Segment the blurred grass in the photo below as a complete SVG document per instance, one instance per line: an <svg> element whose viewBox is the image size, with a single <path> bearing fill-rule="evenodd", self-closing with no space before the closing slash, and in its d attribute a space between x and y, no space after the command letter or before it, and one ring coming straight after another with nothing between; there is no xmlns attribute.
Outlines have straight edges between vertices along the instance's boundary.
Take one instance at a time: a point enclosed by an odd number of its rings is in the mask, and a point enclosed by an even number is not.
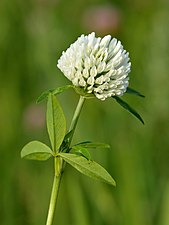
<svg viewBox="0 0 169 225"><path fill-rule="evenodd" d="M34 104L37 96L46 89L69 83L56 67L56 63L62 52L82 33L88 33L93 30L99 35L104 35L108 33L119 38L130 53L132 64L132 71L130 75L130 86L139 90L147 96L144 100L127 94L123 97L140 112L144 119L146 124L143 126L114 102L111 98L104 102L90 100L86 102L76 131L74 141L92 140L105 142L111 144L111 151L105 151L99 150L91 153L94 159L103 164L117 181L117 188L113 188L80 175L75 170L68 166L63 178L56 214L55 223L74 225L169 225L168 213L169 209L169 104L168 72L169 52L169 31L168 27L169 15L169 5L167 0L143 1L134 0L116 1L91 0L85 1L71 0L73 1L49 0L24 1L18 0L8 1L0 0L0 101L1 105L0 114L0 191L1 195L0 214L0 225L7 225L40 225L45 223L52 182L52 161L41 163L20 160L20 151L23 145L31 140L38 139L48 143L47 133L44 122L45 114L45 104L39 105ZM69 125L77 100L77 95L71 91L59 97L65 111Z"/></svg>

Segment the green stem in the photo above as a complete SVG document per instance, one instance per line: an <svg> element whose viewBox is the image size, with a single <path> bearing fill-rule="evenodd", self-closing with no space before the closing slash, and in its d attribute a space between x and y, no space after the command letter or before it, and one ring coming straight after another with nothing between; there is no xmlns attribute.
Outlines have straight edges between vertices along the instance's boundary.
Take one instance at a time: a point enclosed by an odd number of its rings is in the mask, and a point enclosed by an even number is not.
<svg viewBox="0 0 169 225"><path fill-rule="evenodd" d="M55 208L57 200L59 189L62 173L61 174L62 166L62 159L59 158L61 157L55 157L54 160L54 166L55 172L54 177L52 190L50 202L49 207L47 220L46 225L52 225L54 216Z"/></svg>
<svg viewBox="0 0 169 225"><path fill-rule="evenodd" d="M59 188L61 179L61 175L58 176L54 175L53 185L52 190L50 202L48 213L48 215L46 225L52 225L53 219L54 217L55 207L58 195Z"/></svg>
<svg viewBox="0 0 169 225"><path fill-rule="evenodd" d="M82 109L83 103L84 105L85 97L81 96L80 97L78 104L74 113L74 114L69 130L69 132L72 131L71 137L69 139L69 146L71 142L71 141L73 137L74 132L78 121L78 119L80 115L80 113Z"/></svg>
<svg viewBox="0 0 169 225"><path fill-rule="evenodd" d="M52 225L54 216L55 208L57 200L59 189L61 179L62 175L62 171L64 164L62 163L62 159L59 157L55 157L54 160L55 173L54 177L52 190L49 207L47 219L46 225ZM69 146L72 140L73 136L77 123L78 119L80 115L85 98L82 96L81 95L78 104L74 113L74 115L70 126L69 131L72 131L71 137L69 139Z"/></svg>

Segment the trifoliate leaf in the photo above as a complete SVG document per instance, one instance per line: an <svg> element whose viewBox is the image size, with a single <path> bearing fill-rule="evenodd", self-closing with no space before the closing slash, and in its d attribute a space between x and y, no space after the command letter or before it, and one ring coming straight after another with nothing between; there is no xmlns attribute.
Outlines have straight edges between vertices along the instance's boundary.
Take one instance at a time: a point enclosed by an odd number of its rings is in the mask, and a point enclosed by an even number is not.
<svg viewBox="0 0 169 225"><path fill-rule="evenodd" d="M24 146L21 152L21 158L32 160L43 160L41 161L49 159L52 155L52 150L46 145L41 142L37 141L33 141Z"/></svg>
<svg viewBox="0 0 169 225"><path fill-rule="evenodd" d="M120 98L116 96L113 96L113 97L117 102L118 103L125 109L128 111L138 119L144 124L144 122L140 115L133 109L130 105Z"/></svg>
<svg viewBox="0 0 169 225"><path fill-rule="evenodd" d="M130 94L136 95L142 97L146 97L144 95L137 91L133 89L128 87L126 92Z"/></svg>
<svg viewBox="0 0 169 225"><path fill-rule="evenodd" d="M62 109L57 99L54 95L50 93L48 97L47 108L47 113L46 117L47 123L47 128L53 151L55 152L58 151L59 148L62 143L65 136L66 130L66 120Z"/></svg>
<svg viewBox="0 0 169 225"><path fill-rule="evenodd" d="M83 174L87 176L98 180L103 181L114 186L116 186L116 183L109 173L105 170L102 166L95 162L90 160L88 160L84 157L76 155L77 154L65 153L59 153L58 155L61 157L68 163L76 169Z"/></svg>

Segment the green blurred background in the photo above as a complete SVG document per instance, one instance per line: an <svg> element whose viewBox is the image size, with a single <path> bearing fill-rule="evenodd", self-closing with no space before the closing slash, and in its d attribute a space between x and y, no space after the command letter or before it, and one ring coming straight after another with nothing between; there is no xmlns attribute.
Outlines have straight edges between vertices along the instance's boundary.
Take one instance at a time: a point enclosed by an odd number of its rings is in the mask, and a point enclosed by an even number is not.
<svg viewBox="0 0 169 225"><path fill-rule="evenodd" d="M91 100L86 101L78 125L74 138L74 142L88 140L105 142L111 144L111 150L99 150L91 152L93 159L99 162L110 172L117 182L118 187L114 188L81 175L72 168L67 166L62 182L58 205L56 211L55 224L64 225L169 225L169 84L168 80L169 52L169 4L168 0L75 0L13 0L9 1L1 0L0 5L0 154L0 225L40 225L45 224L53 176L53 170L52 160L45 162L24 161L20 159L20 151L27 142L36 139L49 144L45 123L45 103L37 105L35 102L40 93L45 90L69 83L55 66L61 54L79 35L93 31L99 36L110 34L120 39L125 47L130 53L132 64L132 71L130 75L130 86L140 91L146 95L145 99L125 94L124 99L139 111L145 121L145 127L111 99L105 101ZM67 118L68 127L79 97L71 90L59 96Z"/></svg>

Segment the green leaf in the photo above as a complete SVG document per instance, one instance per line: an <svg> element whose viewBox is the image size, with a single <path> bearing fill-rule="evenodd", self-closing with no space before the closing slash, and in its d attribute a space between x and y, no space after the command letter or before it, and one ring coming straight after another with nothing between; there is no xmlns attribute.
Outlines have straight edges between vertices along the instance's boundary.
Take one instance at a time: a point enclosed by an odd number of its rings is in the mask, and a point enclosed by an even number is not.
<svg viewBox="0 0 169 225"><path fill-rule="evenodd" d="M46 117L47 121L47 128L53 151L56 152L59 148L63 141L66 131L66 120L62 109L57 99L54 95L50 93L48 97L47 108L47 113Z"/></svg>
<svg viewBox="0 0 169 225"><path fill-rule="evenodd" d="M133 89L128 87L126 92L130 94L136 95L142 97L146 97L144 95L137 91Z"/></svg>
<svg viewBox="0 0 169 225"><path fill-rule="evenodd" d="M50 93L55 94L53 95L57 95L67 90L69 90L67 89L74 87L71 85L68 85L60 87L54 89L50 89L46 91L43 92L38 98L36 102L39 103L43 101L47 98Z"/></svg>
<svg viewBox="0 0 169 225"><path fill-rule="evenodd" d="M94 149L98 148L102 148L107 149L105 148L110 148L110 145L103 143L97 142L93 142L88 141L79 143L78 144L74 146L80 146L91 149L91 148Z"/></svg>
<svg viewBox="0 0 169 225"><path fill-rule="evenodd" d="M98 180L103 181L114 186L116 186L116 183L109 173L101 166L97 163L93 161L89 160L88 160L85 158L84 157L73 154L67 153L59 153L58 155L61 157L68 163L80 172L85 175Z"/></svg>
<svg viewBox="0 0 169 225"><path fill-rule="evenodd" d="M144 123L144 122L140 115L133 109L130 105L120 98L116 96L113 96L113 97L117 102L118 103L125 109L128 111L138 119L142 122L143 125Z"/></svg>
<svg viewBox="0 0 169 225"><path fill-rule="evenodd" d="M69 89L69 88L73 88L73 85L64 85L66 86L59 87L53 90L52 93L55 95L57 95Z"/></svg>
<svg viewBox="0 0 169 225"><path fill-rule="evenodd" d="M48 97L49 93L53 93L51 92L55 89L50 89L48 90L47 90L42 93L41 94L36 101L36 103L39 103L43 101Z"/></svg>
<svg viewBox="0 0 169 225"><path fill-rule="evenodd" d="M86 148L79 145L74 145L71 150L71 153L75 153L74 154L82 156L89 160L91 160L91 156L87 149Z"/></svg>
<svg viewBox="0 0 169 225"><path fill-rule="evenodd" d="M22 150L21 151L21 158L32 160L43 160L41 161L49 159L52 155L52 152L50 148L46 145L41 142L37 141L33 141L24 146Z"/></svg>

